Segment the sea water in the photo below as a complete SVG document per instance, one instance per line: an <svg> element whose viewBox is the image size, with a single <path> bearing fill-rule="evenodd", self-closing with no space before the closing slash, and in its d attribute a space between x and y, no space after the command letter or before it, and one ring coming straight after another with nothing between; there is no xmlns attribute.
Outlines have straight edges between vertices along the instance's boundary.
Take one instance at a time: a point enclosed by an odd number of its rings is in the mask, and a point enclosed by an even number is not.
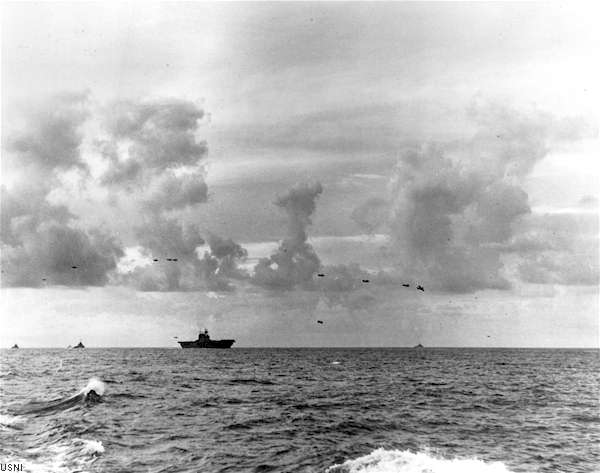
<svg viewBox="0 0 600 473"><path fill-rule="evenodd" d="M590 472L600 471L599 350L491 349L235 349L227 350L133 349L95 349L73 350L29 349L2 350L0 370L0 464L22 464L25 472L296 472L410 473ZM91 389L101 398L87 396Z"/></svg>

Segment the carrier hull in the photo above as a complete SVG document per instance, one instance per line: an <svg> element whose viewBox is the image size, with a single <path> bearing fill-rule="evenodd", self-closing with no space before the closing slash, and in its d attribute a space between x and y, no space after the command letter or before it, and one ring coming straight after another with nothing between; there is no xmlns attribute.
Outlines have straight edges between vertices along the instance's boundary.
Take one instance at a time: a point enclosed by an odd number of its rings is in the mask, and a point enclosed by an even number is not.
<svg viewBox="0 0 600 473"><path fill-rule="evenodd" d="M210 340L206 341L202 340L190 341L180 341L178 342L182 348L204 348L225 349L230 348L236 340L230 339L224 339L222 340Z"/></svg>

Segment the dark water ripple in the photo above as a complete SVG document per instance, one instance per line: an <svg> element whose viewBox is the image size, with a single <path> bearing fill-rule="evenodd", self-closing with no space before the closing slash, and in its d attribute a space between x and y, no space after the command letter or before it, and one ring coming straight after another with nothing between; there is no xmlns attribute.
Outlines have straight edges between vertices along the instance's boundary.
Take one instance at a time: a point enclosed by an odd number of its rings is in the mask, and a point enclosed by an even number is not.
<svg viewBox="0 0 600 473"><path fill-rule="evenodd" d="M23 461L30 471L73 472L271 472L371 471L375 472L460 471L450 459L481 459L481 471L548 472L591 472L600 470L599 351L587 350L426 349L422 352L404 349L235 349L222 351L161 349L88 349L81 351L23 349L2 352L0 371L0 461ZM23 410L31 403L70 398L93 377L103 380L107 390L100 403L79 402L64 409L48 409L37 413ZM370 463L372 470L360 469L360 461Z"/></svg>

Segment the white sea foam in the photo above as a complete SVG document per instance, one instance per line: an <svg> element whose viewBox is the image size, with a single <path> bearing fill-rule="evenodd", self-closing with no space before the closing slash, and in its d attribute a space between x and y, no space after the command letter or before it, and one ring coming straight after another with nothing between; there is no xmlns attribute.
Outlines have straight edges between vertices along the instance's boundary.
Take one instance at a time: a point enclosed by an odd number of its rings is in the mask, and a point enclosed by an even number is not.
<svg viewBox="0 0 600 473"><path fill-rule="evenodd" d="M94 377L89 380L88 383L85 388L82 389L81 393L87 394L92 390L94 390L98 395L102 396L104 393L106 388L105 383L104 383L100 380L99 379Z"/></svg>
<svg viewBox="0 0 600 473"><path fill-rule="evenodd" d="M20 424L25 422L27 420L26 418L22 416L5 414L0 414L0 426L4 427L7 426L12 426L16 424Z"/></svg>
<svg viewBox="0 0 600 473"><path fill-rule="evenodd" d="M75 439L75 442L80 442L81 448L81 453L88 455L96 455L104 452L105 450L103 445L101 441L80 439Z"/></svg>
<svg viewBox="0 0 600 473"><path fill-rule="evenodd" d="M413 453L409 451L391 450L380 448L367 455L351 460L346 461L342 464L337 464L327 469L326 473L510 473L509 469L501 462L487 462L474 458L462 458L446 459L423 452Z"/></svg>
<svg viewBox="0 0 600 473"><path fill-rule="evenodd" d="M26 471L30 471L34 473L72 473L73 471L84 472L94 463L100 454L104 453L105 449L101 441L76 438L68 442L62 442L26 450L28 454L37 458L33 461L27 460L18 460L18 462L24 464Z"/></svg>
<svg viewBox="0 0 600 473"><path fill-rule="evenodd" d="M15 416L7 414L0 414L0 424L5 425L11 425L24 422L26 418L22 416Z"/></svg>

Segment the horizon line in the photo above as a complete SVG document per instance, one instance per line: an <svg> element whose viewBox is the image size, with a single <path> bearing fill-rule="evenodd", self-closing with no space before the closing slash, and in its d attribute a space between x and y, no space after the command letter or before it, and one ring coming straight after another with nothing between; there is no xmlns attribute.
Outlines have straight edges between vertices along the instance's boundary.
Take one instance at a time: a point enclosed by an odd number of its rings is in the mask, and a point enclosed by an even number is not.
<svg viewBox="0 0 600 473"><path fill-rule="evenodd" d="M204 350L217 351L237 349L416 349L418 346L238 346L226 349L208 348L197 348L194 350ZM421 349L560 349L600 349L600 346L496 346L445 346L422 346ZM166 346L87 346L82 349L163 349L184 350L180 347ZM53 346L29 346L23 347L19 346L18 349L38 349L69 350L73 347ZM0 348L2 350L11 350L14 348L6 346Z"/></svg>

